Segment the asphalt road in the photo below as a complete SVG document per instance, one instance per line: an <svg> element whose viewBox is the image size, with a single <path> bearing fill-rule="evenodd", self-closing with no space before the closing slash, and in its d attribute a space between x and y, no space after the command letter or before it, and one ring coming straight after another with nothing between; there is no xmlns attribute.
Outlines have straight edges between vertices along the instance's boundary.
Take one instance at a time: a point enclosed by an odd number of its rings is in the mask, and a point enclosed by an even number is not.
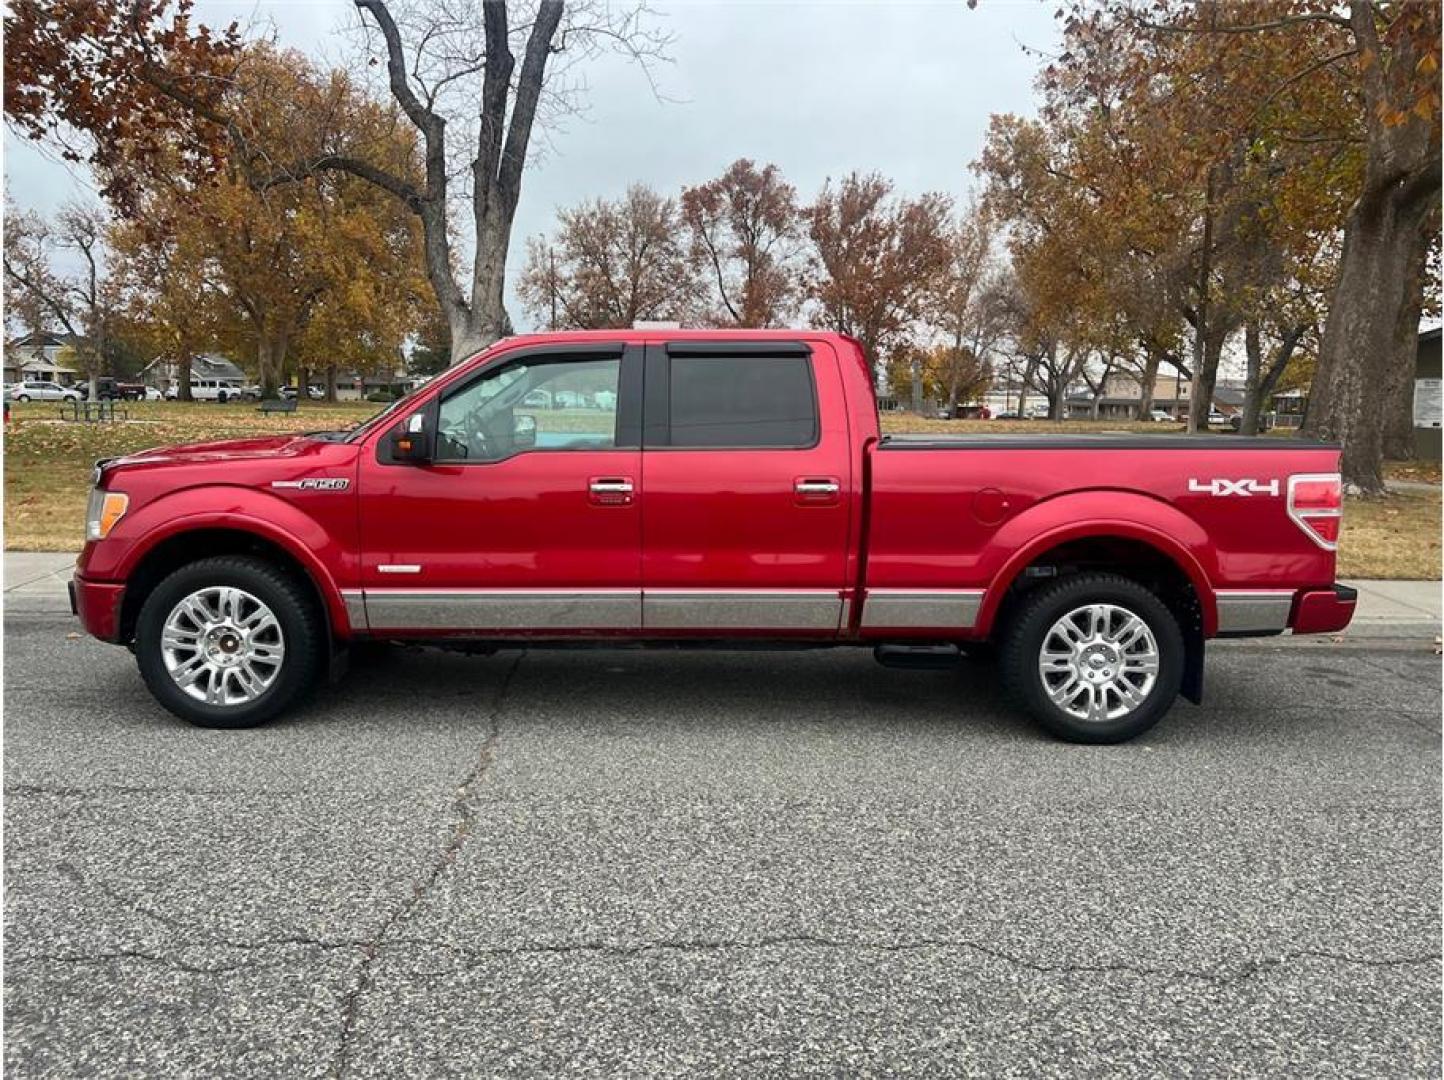
<svg viewBox="0 0 1444 1080"><path fill-rule="evenodd" d="M1128 747L1084 748L1050 742L1003 709L984 666L940 673L882 670L864 653L531 652L480 659L410 651L368 665L286 722L248 733L194 731L151 704L126 652L73 637L70 619L27 616L5 624L5 1060L7 1076L888 1075L1177 1075L1438 1076L1440 1068L1440 662L1431 650L1241 647L1215 650L1204 709L1181 704L1159 729Z"/></svg>

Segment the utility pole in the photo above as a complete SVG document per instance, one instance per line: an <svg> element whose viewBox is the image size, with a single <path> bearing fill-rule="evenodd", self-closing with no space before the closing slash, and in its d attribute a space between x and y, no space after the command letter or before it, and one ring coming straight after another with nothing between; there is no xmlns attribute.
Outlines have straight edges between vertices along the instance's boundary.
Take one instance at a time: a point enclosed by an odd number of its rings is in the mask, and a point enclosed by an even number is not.
<svg viewBox="0 0 1444 1080"><path fill-rule="evenodd" d="M554 248L548 245L549 271L548 278L550 297L550 324L549 328L552 332L557 330L557 309L558 291L555 262Z"/></svg>

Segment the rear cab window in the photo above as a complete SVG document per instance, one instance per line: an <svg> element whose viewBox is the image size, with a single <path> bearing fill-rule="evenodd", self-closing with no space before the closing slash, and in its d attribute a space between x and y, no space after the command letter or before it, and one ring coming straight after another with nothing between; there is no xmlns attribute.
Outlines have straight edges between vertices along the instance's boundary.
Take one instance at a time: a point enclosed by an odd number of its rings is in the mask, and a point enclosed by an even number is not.
<svg viewBox="0 0 1444 1080"><path fill-rule="evenodd" d="M665 404L668 430L664 437L648 418L648 427L656 437L649 441L674 448L747 449L805 449L817 445L820 427L810 352L778 349L776 355L760 351L732 354L722 350L704 355L675 354L667 357ZM649 407L661 406L664 396L649 388Z"/></svg>

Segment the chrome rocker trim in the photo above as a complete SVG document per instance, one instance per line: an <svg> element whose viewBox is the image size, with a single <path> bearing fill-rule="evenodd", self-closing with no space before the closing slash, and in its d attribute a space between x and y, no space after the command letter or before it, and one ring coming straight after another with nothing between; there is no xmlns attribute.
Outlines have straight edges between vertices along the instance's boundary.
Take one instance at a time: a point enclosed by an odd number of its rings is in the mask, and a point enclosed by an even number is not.
<svg viewBox="0 0 1444 1080"><path fill-rule="evenodd" d="M861 625L863 629L925 629L929 628L966 629L974 627L985 592L981 589L869 589L865 595Z"/></svg>
<svg viewBox="0 0 1444 1080"><path fill-rule="evenodd" d="M1218 619L1218 634L1225 635L1268 634L1280 632L1287 628L1295 594L1293 590L1215 590L1215 597Z"/></svg>

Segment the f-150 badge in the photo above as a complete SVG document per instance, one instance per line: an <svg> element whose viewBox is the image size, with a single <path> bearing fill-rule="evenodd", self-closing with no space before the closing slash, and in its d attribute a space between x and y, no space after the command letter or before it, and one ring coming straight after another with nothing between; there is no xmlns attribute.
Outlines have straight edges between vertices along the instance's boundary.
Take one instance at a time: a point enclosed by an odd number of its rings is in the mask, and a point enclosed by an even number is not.
<svg viewBox="0 0 1444 1080"><path fill-rule="evenodd" d="M348 478L311 477L297 480L278 480L272 481L270 487L275 488L326 491L342 491L348 488L350 482Z"/></svg>
<svg viewBox="0 0 1444 1080"><path fill-rule="evenodd" d="M1222 477L1209 479L1189 478L1188 487L1189 492L1209 494L1215 496L1235 496L1270 495L1277 496L1279 492L1279 483L1277 479L1262 481L1251 478L1231 479Z"/></svg>

